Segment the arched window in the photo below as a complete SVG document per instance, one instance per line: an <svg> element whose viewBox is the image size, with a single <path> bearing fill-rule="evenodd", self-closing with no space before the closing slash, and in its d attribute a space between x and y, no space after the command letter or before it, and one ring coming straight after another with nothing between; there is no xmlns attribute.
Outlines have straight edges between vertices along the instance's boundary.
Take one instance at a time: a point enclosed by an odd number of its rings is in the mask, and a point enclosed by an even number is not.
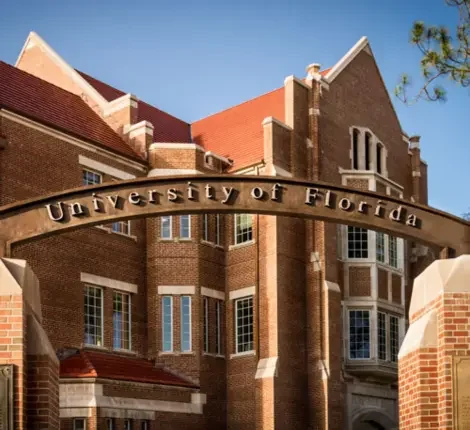
<svg viewBox="0 0 470 430"><path fill-rule="evenodd" d="M353 160L352 158L353 169L356 170L358 169L358 148L359 132L357 129L353 129L353 135L352 150L353 154L352 155Z"/></svg>
<svg viewBox="0 0 470 430"><path fill-rule="evenodd" d="M365 170L371 170L370 156L371 142L371 137L370 133L366 133L365 136Z"/></svg>
<svg viewBox="0 0 470 430"><path fill-rule="evenodd" d="M376 153L376 163L377 173L381 174L382 172L382 159L383 149L382 144L378 143L377 142Z"/></svg>

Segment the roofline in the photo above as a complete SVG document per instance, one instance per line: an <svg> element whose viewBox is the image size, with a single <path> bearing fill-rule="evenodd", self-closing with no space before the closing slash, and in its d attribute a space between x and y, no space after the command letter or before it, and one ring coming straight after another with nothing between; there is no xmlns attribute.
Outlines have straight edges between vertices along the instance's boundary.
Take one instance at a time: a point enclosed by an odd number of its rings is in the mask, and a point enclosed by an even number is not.
<svg viewBox="0 0 470 430"><path fill-rule="evenodd" d="M102 110L108 103L108 101L72 67L49 45L35 32L31 31L28 36L17 60L14 67L17 67L30 41L33 40L42 46L42 47L52 60L55 63L72 78L72 80L80 86L100 107Z"/></svg>
<svg viewBox="0 0 470 430"><path fill-rule="evenodd" d="M142 384L155 386L156 385L167 387L177 388L182 389L200 389L199 385L188 382L186 384L182 383L173 383L153 382L145 382L126 379L101 377L98 375L94 377L92 376L72 376L68 375L63 377L59 375L59 383L76 383L78 380L81 383L99 383L106 382L117 383L115 382L123 383L121 382L132 384ZM169 372L173 376L179 376Z"/></svg>
<svg viewBox="0 0 470 430"><path fill-rule="evenodd" d="M0 114L2 111L8 112L21 117L59 132L90 145L98 147L99 149L103 151L112 153L114 155L122 158L129 162L138 163L141 167L148 168L148 163L141 159L136 156L135 158L130 155L126 155L120 152L106 146L100 143L84 137L61 127L59 127L46 121L40 120L32 116L27 115L22 112L13 109L6 105L0 103ZM124 140L122 144L126 144Z"/></svg>
<svg viewBox="0 0 470 430"><path fill-rule="evenodd" d="M340 60L339 62L334 65L326 75L325 78L330 84L350 63L369 43L367 37L363 35L356 43Z"/></svg>

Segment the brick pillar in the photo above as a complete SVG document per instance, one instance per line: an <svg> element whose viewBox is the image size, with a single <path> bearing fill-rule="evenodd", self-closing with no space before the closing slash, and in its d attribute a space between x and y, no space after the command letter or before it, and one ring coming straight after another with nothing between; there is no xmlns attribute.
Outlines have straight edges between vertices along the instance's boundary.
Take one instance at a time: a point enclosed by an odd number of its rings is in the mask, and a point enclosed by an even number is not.
<svg viewBox="0 0 470 430"><path fill-rule="evenodd" d="M436 429L445 430L470 428L470 421L464 413L470 408L468 382L470 375L470 255L464 255L454 259L438 260L434 262L415 279L410 307L410 326L399 353L399 387L400 427L408 430L421 429Z"/></svg>
<svg viewBox="0 0 470 430"><path fill-rule="evenodd" d="M421 199L420 187L421 177L421 168L420 145L420 136L413 136L409 138L410 144L412 175L412 186L414 200L420 203Z"/></svg>
<svg viewBox="0 0 470 430"><path fill-rule="evenodd" d="M0 328L2 335L0 339L0 364L14 364L14 400L15 430L40 430L44 429L53 430L59 430L59 365L53 349L42 326L42 316L38 280L24 260L1 258L0 263L0 317L2 321Z"/></svg>

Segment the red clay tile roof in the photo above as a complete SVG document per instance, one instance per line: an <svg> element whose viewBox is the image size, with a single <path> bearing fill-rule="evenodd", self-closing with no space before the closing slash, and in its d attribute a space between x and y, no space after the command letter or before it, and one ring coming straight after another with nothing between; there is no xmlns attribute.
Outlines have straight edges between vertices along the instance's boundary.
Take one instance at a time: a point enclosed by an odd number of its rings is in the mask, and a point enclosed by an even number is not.
<svg viewBox="0 0 470 430"><path fill-rule="evenodd" d="M78 96L5 63L0 61L0 108L4 108L31 119L86 140L136 160L143 161L84 101Z"/></svg>
<svg viewBox="0 0 470 430"><path fill-rule="evenodd" d="M232 159L234 163L231 170L236 170L259 162L263 159L264 151L263 130L262 121L267 117L272 116L279 120L284 122L284 87L282 87L236 106L197 121L192 124L192 133L194 142L200 145L209 151L213 151L219 155Z"/></svg>
<svg viewBox="0 0 470 430"><path fill-rule="evenodd" d="M191 143L190 126L189 124L143 101L139 100L138 115L138 122L145 120L149 121L154 127L154 134L153 138L154 142L177 143ZM124 95L125 93L84 73L77 70L78 73L104 97L107 101L111 101Z"/></svg>
<svg viewBox="0 0 470 430"><path fill-rule="evenodd" d="M74 355L72 355L60 361L60 378L100 378L116 380L149 383L194 388L198 388L197 386L161 368L155 367L155 363L149 360L133 357L128 357L102 352L84 350L80 350Z"/></svg>

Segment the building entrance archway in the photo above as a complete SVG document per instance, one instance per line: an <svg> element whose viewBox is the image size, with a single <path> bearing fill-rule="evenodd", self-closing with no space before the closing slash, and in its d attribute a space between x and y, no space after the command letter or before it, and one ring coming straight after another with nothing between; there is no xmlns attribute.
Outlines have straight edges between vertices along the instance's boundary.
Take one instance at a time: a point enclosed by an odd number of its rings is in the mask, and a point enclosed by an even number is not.
<svg viewBox="0 0 470 430"><path fill-rule="evenodd" d="M397 423L390 417L388 416L387 412L381 409L371 408L362 409L353 419L353 423L352 430L396 430L398 427Z"/></svg>

